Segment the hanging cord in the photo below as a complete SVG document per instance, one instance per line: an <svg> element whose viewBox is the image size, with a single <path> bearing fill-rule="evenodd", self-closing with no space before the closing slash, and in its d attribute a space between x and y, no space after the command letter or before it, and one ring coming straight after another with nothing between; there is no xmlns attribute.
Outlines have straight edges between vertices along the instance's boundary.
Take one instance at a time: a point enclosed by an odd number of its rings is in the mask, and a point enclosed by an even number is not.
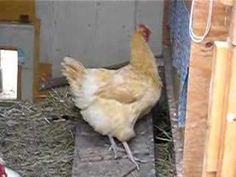
<svg viewBox="0 0 236 177"><path fill-rule="evenodd" d="M200 36L194 33L193 30L192 26L193 20L193 12L194 8L195 0L192 1L192 2L189 20L189 34L191 38L194 42L199 43L203 41L209 32L211 27L212 14L213 8L213 1L215 0L209 0L208 13L207 22L204 34Z"/></svg>

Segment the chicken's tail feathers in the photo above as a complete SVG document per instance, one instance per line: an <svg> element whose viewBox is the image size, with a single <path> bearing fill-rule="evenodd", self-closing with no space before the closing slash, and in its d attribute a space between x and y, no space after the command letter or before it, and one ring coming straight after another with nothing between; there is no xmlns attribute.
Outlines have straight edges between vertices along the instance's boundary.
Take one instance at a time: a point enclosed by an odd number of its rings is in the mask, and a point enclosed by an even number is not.
<svg viewBox="0 0 236 177"><path fill-rule="evenodd" d="M86 68L78 61L70 57L65 57L63 62L61 64L63 68L62 69L62 73L67 79L69 83L72 88L72 90L77 89L79 89L81 86L81 82L86 72Z"/></svg>

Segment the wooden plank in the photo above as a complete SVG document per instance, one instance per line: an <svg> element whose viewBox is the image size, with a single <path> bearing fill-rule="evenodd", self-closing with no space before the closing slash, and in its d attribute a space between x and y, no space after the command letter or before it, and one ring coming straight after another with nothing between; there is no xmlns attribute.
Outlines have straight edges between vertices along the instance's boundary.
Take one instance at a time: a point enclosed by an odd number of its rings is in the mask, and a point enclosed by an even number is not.
<svg viewBox="0 0 236 177"><path fill-rule="evenodd" d="M35 18L35 1L33 0L1 0L0 3L1 10L0 11L0 21L25 21L23 20L27 21L27 17L28 15L28 19L31 23Z"/></svg>
<svg viewBox="0 0 236 177"><path fill-rule="evenodd" d="M212 69L209 101L208 122L208 129L205 155L204 160L204 164L203 177L216 176L216 172L218 172L219 166L218 167L221 143L222 127L225 116L225 112L226 106L225 107L226 99L225 93L227 92L227 87L230 74L230 64L229 51L230 45L226 42L220 42L215 42L214 54L212 64Z"/></svg>
<svg viewBox="0 0 236 177"><path fill-rule="evenodd" d="M229 77L229 81L230 80L228 93L227 114L225 113L226 120L224 122L224 134L221 139L222 147L221 145L220 159L219 163L220 171L217 176L218 177L235 177L236 175L235 165L236 163L236 151L235 149L236 145L235 141L231 142L236 136L236 120L234 120L234 113L236 112L235 101L235 91L236 87L235 83L236 79L235 71L236 57L236 48L235 44L236 24L235 22L236 18L236 1L234 1L234 5L232 11L232 15L231 20L229 44L231 45L231 64L231 77ZM234 168L231 168L233 164ZM232 117L233 121L231 119Z"/></svg>
<svg viewBox="0 0 236 177"><path fill-rule="evenodd" d="M233 48L233 49L231 69L231 73L230 84L228 100L228 108L226 120L226 127L224 144L223 157L222 168L220 173L220 177L236 177L236 167L235 169L236 161L236 140L235 142L236 136L236 87L236 69L235 71L236 65L236 47Z"/></svg>
<svg viewBox="0 0 236 177"><path fill-rule="evenodd" d="M37 85L36 87L37 89L35 95L35 102L40 101L45 98L49 95L48 90L40 91L39 86L40 88L40 84L42 80L48 80L46 79L51 78L52 74L52 65L47 63L39 63L36 76L37 76L36 81L37 81Z"/></svg>
<svg viewBox="0 0 236 177"><path fill-rule="evenodd" d="M40 59L40 24L41 24L40 20L36 18L35 20L34 18L34 50L33 67L33 86L32 90L33 94L33 100L35 103L37 95L39 90L38 75L38 70Z"/></svg>
<svg viewBox="0 0 236 177"><path fill-rule="evenodd" d="M233 5L233 1L235 0L217 0L219 1L223 4L228 6L232 6Z"/></svg>
<svg viewBox="0 0 236 177"><path fill-rule="evenodd" d="M230 42L233 43L231 44L235 46L236 44L236 0L234 0L234 4L233 6L231 20L230 35Z"/></svg>
<svg viewBox="0 0 236 177"><path fill-rule="evenodd" d="M114 159L114 155L112 151L108 151L110 144L108 138L100 135L95 132L92 128L81 119L77 126L76 135L76 139L74 159L72 174L72 177L114 177L155 177L154 152L154 145L152 125L152 118L151 113L144 118L138 121L135 127L136 137L129 142L130 147L134 153L135 156L148 162L144 163L140 163L140 171L136 171L134 164L130 162L124 152L119 152L119 159ZM123 148L119 142L119 147L123 149Z"/></svg>
<svg viewBox="0 0 236 177"><path fill-rule="evenodd" d="M213 47L210 45L212 40L226 40L228 34L229 24L230 11L230 7L225 6L218 2L214 2L213 9L212 22L211 31L203 42L199 44L192 42L191 47L191 51L189 71L188 91L187 106L187 110L185 131L184 154L184 176L189 177L202 177L202 172L203 162L205 146L205 140L207 128L208 101L209 95L208 93L209 89L211 73L211 65L213 53ZM206 24L208 12L208 5L209 1L195 0L195 6L193 14L193 31L199 35L204 33Z"/></svg>

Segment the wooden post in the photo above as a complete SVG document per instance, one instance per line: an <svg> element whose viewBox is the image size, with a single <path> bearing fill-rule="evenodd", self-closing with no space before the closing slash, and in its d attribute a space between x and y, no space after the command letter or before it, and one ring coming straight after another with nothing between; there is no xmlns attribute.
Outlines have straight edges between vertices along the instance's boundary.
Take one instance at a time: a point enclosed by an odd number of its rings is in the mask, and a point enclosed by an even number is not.
<svg viewBox="0 0 236 177"><path fill-rule="evenodd" d="M235 46L236 44L236 0L234 0L234 5L232 11L231 21L230 34L230 40L231 44Z"/></svg>
<svg viewBox="0 0 236 177"><path fill-rule="evenodd" d="M234 1L234 5L232 10L230 35L229 43L231 46L232 55L231 60L231 71L230 82L228 98L228 104L227 115L225 118L226 125L225 128L225 133L223 147L221 151L220 158L221 160L219 164L221 165L220 172L217 177L236 177L236 143L235 138L236 140L236 69L235 71L236 65L236 21L235 23L236 17L236 1Z"/></svg>
<svg viewBox="0 0 236 177"><path fill-rule="evenodd" d="M225 116L225 111L227 107L225 106L226 102L226 97L225 93L227 93L229 82L228 84L230 73L230 55L229 57L230 49L229 51L230 45L226 42L220 42L215 42L214 55L212 63L212 70L209 101L208 122L208 133L207 137L204 161L203 173L202 177L215 177L218 170L219 159L222 130L222 127Z"/></svg>
<svg viewBox="0 0 236 177"><path fill-rule="evenodd" d="M41 22L40 24L40 19L35 18L33 22L34 28L34 55L33 68L34 72L33 81L33 91L32 89L33 95L33 100L35 103L36 99L37 93L39 89L37 81L38 77L37 75L38 73L38 69L40 58L40 28Z"/></svg>
<svg viewBox="0 0 236 177"><path fill-rule="evenodd" d="M211 65L213 53L213 47L207 44L211 44L211 41L218 40L225 40L228 36L230 12L230 7L228 7L219 2L214 1L211 31L203 42L204 43L198 44L192 42L191 47L191 51L189 71L188 90L186 124L185 129L184 162L184 177L201 177L202 175L206 133L207 131L208 97L209 99L209 89L211 74ZM205 30L208 12L209 1L195 0L195 5L193 15L193 30L197 35L203 34L204 29Z"/></svg>
<svg viewBox="0 0 236 177"><path fill-rule="evenodd" d="M231 70L231 75L229 92L228 101L228 108L226 120L226 127L224 145L223 154L222 169L221 167L220 177L236 177L236 127L236 69L235 71L236 65L236 47L233 47L232 61Z"/></svg>

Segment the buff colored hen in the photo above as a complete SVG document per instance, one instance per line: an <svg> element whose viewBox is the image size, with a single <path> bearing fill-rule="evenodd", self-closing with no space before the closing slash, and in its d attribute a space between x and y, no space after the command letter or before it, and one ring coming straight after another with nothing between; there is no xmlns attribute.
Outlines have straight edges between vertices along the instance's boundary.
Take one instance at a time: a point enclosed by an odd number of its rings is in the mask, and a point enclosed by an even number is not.
<svg viewBox="0 0 236 177"><path fill-rule="evenodd" d="M81 113L84 120L88 122L96 131L103 135L108 136L112 146L111 145L116 157L117 151L117 147L113 138L114 137L121 141L125 149L130 160L139 168L135 158L133 156L127 142L135 136L134 127L138 118L148 113L159 99L161 92L162 83L158 71L155 58L147 43L151 31L145 25L140 25L138 29L132 36L130 45L131 51L131 56L130 64L117 70L109 70L101 68L93 69L86 69L81 63L67 56L62 64L63 68L62 72L67 78L74 96L74 102L77 107L81 109Z"/></svg>

